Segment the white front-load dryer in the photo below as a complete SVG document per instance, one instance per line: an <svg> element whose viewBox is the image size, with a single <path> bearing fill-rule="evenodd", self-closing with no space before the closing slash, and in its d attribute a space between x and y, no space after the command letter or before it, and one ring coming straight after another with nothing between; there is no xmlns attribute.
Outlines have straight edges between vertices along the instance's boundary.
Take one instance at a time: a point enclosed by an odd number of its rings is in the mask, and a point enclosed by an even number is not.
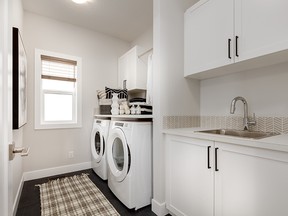
<svg viewBox="0 0 288 216"><path fill-rule="evenodd" d="M135 208L136 210L150 204L151 203L152 189L152 135L152 123L150 122L113 121L111 121L107 145L108 180L108 185L111 190L120 201L130 209Z"/></svg>
<svg viewBox="0 0 288 216"><path fill-rule="evenodd" d="M109 130L110 120L96 119L94 119L93 126L91 134L91 150L92 164L92 168L97 175L104 180L107 180L107 162L106 158L107 146L106 147Z"/></svg>

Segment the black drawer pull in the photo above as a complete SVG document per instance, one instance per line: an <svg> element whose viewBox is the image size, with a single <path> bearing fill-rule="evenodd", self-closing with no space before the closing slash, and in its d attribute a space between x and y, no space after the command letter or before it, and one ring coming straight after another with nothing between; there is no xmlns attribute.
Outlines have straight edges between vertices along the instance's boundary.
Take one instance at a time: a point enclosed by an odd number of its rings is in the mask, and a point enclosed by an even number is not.
<svg viewBox="0 0 288 216"><path fill-rule="evenodd" d="M236 56L239 57L238 52L238 41L239 37L237 35L236 37L236 48L235 46L236 52Z"/></svg>
<svg viewBox="0 0 288 216"><path fill-rule="evenodd" d="M215 171L219 171L218 166L218 158L217 160L218 154L218 149L220 148L215 148Z"/></svg>
<svg viewBox="0 0 288 216"><path fill-rule="evenodd" d="M208 169L211 169L210 160L210 150L211 146L208 146L207 149L207 163Z"/></svg>
<svg viewBox="0 0 288 216"><path fill-rule="evenodd" d="M229 37L228 42L228 58L231 59L231 40Z"/></svg>

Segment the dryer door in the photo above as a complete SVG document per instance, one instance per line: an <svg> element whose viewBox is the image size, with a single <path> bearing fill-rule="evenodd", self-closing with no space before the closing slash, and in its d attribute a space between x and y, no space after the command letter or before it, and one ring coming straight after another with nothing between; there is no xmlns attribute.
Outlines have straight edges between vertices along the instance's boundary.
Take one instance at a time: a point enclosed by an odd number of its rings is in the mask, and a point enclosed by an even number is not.
<svg viewBox="0 0 288 216"><path fill-rule="evenodd" d="M118 128L111 129L111 133L109 133L109 137L107 147L107 161L111 172L115 179L120 182L124 180L128 173L130 166L130 162L131 160L130 155L130 151L124 134L122 130Z"/></svg>
<svg viewBox="0 0 288 216"><path fill-rule="evenodd" d="M104 153L105 144L104 141L103 132L102 128L98 125L94 125L91 135L91 149L93 160L97 162L100 162Z"/></svg>

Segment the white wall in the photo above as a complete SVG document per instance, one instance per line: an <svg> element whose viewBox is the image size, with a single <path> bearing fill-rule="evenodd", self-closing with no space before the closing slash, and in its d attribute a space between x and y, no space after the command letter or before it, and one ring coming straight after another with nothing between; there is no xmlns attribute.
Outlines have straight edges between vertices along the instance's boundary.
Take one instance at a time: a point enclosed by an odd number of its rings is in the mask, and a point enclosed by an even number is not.
<svg viewBox="0 0 288 216"><path fill-rule="evenodd" d="M97 105L96 89L104 89L105 85L112 87L116 87L117 83L117 71L118 57L127 50L129 49L129 43L92 31L26 12L24 14L24 24L26 47L28 58L28 123L24 130L24 140L25 144L31 147L30 154L24 161L24 171L31 171L67 165L82 163L91 161L90 150L90 134L92 127L94 109ZM35 48L82 57L82 80L83 78L82 91L83 114L82 123L83 127L79 129L36 130L34 130L34 54ZM74 151L74 159L68 159L68 151Z"/></svg>
<svg viewBox="0 0 288 216"><path fill-rule="evenodd" d="M255 111L256 116L288 116L288 87L287 83L288 79L288 62L276 65L252 70L233 74L231 75L215 78L201 81L201 115L205 116L206 115L229 115L230 104L233 98L237 96L243 96L248 102L249 113L251 114ZM243 105L238 101L235 113L242 115L243 113Z"/></svg>
<svg viewBox="0 0 288 216"><path fill-rule="evenodd" d="M180 115L200 115L200 92L199 81L195 80L189 80L184 78L184 30L184 13L186 0L154 0L154 10L153 44L154 52L153 72L154 76L153 91L154 118L153 131L153 165L154 163L153 178L154 190L152 206L153 211L160 215L165 214L165 193L164 188L165 184L164 157L165 147L163 143L162 128L163 116Z"/></svg>
<svg viewBox="0 0 288 216"><path fill-rule="evenodd" d="M184 12L185 8L183 5L183 0L177 1L169 0L171 1L161 1L160 10L160 32L158 32L160 38L154 43L159 43L159 51L157 65L161 74L159 78L155 81L154 85L157 92L157 86L161 85L161 99L162 101L161 112L163 116L168 115L195 115L199 114L199 83L197 80L187 79L184 78L184 50L183 34L184 30Z"/></svg>
<svg viewBox="0 0 288 216"><path fill-rule="evenodd" d="M133 41L131 43L131 47L136 46L134 45L139 45L142 49L143 47L143 52L144 52L152 48L153 48L153 26L152 26L144 32L138 37Z"/></svg>
<svg viewBox="0 0 288 216"><path fill-rule="evenodd" d="M200 0L184 0L184 5L185 9L188 9L189 8L197 2Z"/></svg>

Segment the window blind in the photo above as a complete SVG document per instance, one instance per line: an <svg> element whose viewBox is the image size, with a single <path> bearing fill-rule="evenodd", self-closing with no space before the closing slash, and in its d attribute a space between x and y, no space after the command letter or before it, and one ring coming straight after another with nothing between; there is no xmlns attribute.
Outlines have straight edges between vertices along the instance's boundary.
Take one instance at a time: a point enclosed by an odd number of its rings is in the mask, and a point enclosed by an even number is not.
<svg viewBox="0 0 288 216"><path fill-rule="evenodd" d="M43 79L47 79L58 80L63 81L76 82L76 78L77 62L72 60L65 59L53 57L49 56L41 55L41 59L42 69L41 78Z"/></svg>

